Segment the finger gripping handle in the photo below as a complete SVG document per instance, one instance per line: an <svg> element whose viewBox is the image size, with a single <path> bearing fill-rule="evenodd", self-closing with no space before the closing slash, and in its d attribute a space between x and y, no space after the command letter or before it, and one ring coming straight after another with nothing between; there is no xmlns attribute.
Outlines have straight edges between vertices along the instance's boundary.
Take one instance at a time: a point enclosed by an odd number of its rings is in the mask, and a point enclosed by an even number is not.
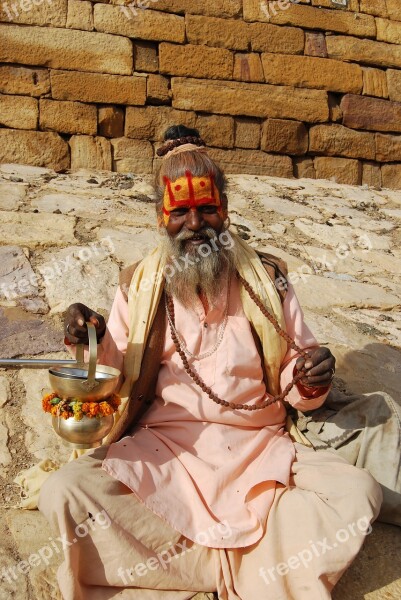
<svg viewBox="0 0 401 600"><path fill-rule="evenodd" d="M96 328L91 322L87 322L88 335L89 343L89 355L88 374L87 379L85 382L85 386L88 389L92 389L98 385L96 381L97 351L97 341ZM84 344L78 344L76 350L76 356L78 364L84 366Z"/></svg>

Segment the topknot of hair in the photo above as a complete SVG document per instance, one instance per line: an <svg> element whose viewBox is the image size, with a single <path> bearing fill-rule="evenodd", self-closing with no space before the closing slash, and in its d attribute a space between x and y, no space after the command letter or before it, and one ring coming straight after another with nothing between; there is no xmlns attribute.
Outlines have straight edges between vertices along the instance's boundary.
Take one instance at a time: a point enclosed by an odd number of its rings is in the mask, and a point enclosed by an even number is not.
<svg viewBox="0 0 401 600"><path fill-rule="evenodd" d="M200 147L206 147L206 142L205 144L204 140L199 136L190 135L192 136L186 136L175 139L171 139L165 143L162 147L157 150L157 156L162 157L172 150L186 144L193 144Z"/></svg>

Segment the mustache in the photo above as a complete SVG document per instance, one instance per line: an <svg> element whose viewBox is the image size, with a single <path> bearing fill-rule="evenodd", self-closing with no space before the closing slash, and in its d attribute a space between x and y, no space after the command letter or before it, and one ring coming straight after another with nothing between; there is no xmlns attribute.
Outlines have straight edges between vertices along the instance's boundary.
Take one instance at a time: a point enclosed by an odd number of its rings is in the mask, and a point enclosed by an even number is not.
<svg viewBox="0 0 401 600"><path fill-rule="evenodd" d="M204 227L197 232L187 230L183 230L177 234L174 238L174 240L179 242L189 240L199 236L199 235L203 236L208 239L212 239L217 237L216 231L210 227Z"/></svg>

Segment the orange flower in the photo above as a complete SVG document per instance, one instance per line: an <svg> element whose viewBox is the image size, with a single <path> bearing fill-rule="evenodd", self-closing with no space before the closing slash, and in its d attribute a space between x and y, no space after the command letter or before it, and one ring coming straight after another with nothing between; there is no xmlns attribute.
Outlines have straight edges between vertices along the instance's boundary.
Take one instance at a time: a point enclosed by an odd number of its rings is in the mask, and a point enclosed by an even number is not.
<svg viewBox="0 0 401 600"><path fill-rule="evenodd" d="M51 393L53 394L48 394L43 397L42 402L42 407L44 411L50 413L53 406L51 403L51 401L58 395L55 393Z"/></svg>
<svg viewBox="0 0 401 600"><path fill-rule="evenodd" d="M107 416L111 415L115 412L112 406L111 405L104 401L105 402L101 402L99 406L102 416Z"/></svg>

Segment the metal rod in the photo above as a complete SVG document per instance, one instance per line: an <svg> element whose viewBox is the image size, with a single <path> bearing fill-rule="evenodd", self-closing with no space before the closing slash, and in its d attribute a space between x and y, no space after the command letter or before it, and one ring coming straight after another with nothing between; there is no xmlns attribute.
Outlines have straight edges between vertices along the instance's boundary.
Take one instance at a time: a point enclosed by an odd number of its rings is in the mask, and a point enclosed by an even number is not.
<svg viewBox="0 0 401 600"><path fill-rule="evenodd" d="M22 367L20 366L31 367L46 368L56 366L75 366L79 364L76 360L63 360L41 359L0 359L0 367Z"/></svg>

